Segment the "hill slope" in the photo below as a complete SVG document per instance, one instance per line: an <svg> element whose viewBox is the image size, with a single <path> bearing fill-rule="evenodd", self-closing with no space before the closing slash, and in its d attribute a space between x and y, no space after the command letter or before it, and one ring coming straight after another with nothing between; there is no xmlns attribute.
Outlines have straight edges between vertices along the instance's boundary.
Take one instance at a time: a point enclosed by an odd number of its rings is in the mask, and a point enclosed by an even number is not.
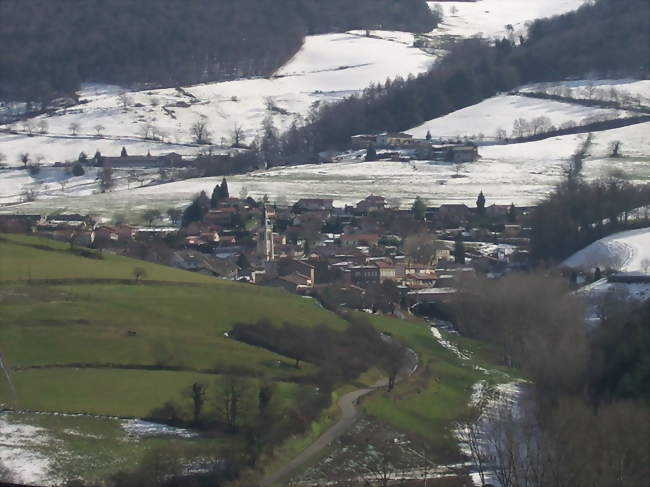
<svg viewBox="0 0 650 487"><path fill-rule="evenodd" d="M282 380L308 374L314 370L309 364L298 370L293 367L293 360L228 338L225 334L237 322L252 322L264 317L279 325L288 320L306 326L322 324L339 328L345 326L343 320L319 307L315 302L279 290L229 282L107 254L100 260L78 256L53 243L46 251L43 240L30 237L5 236L0 242L0 293L0 352L11 369L18 393L17 404L22 408L76 411L83 405L84 411L135 416L147 414L153 397L170 399L202 373L209 382L220 372L232 370L248 376L264 375ZM169 388L149 397L138 392L150 374L167 376L153 381ZM128 275L134 265L147 269L148 277L138 284ZM60 383L61 389L54 395L34 393L45 383ZM10 391L4 377L0 381L0 403L11 403ZM104 401L94 399L93 386L102 383ZM57 283L28 283L29 267L32 280L59 278ZM120 391L129 391L128 382L133 386L126 398Z"/></svg>

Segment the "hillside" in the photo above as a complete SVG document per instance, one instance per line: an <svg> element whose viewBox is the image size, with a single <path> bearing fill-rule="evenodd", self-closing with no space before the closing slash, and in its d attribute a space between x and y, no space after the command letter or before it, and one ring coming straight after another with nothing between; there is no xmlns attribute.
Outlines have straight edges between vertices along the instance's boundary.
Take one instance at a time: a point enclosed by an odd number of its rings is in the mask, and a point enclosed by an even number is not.
<svg viewBox="0 0 650 487"><path fill-rule="evenodd" d="M23 408L63 411L82 411L127 416L146 416L161 398L171 399L200 374L214 374L234 368L242 369L245 375L265 375L281 379L311 373L310 365L296 371L291 359L229 339L225 334L237 322L252 322L264 317L277 324L297 320L306 327L323 323L340 329L345 323L333 314L325 311L312 301L279 290L233 283L105 253L102 260L75 255L63 245L30 237L4 235L0 243L0 291L0 351L14 372L18 405ZM146 395L137 384L150 376L161 378L154 397ZM103 383L105 398L83 404L98 381ZM61 385L57 394L34 394L43 382ZM134 266L146 269L146 276L137 284L132 274ZM2 378L2 403L9 401L7 382ZM126 392L134 394L132 402L123 400ZM38 279L57 279L46 284Z"/></svg>
<svg viewBox="0 0 650 487"><path fill-rule="evenodd" d="M82 82L96 82L130 84L138 83L168 86L270 74L285 62L299 49L304 35L383 26L389 29L399 29L419 32L432 30L436 20L423 0L360 0L353 2L334 0L323 2L312 0L239 0L235 2L222 0L140 0L115 0L108 3L97 0L74 0L55 4L47 0L33 0L28 10L21 0L5 0L0 5L0 17L5 21L0 36L0 99L30 101L42 104L58 96L72 96Z"/></svg>
<svg viewBox="0 0 650 487"><path fill-rule="evenodd" d="M635 230L620 232L601 239L574 254L561 264L565 267L583 269L590 271L600 266L601 270L612 269L624 272L647 273L650 269L650 229L643 228Z"/></svg>

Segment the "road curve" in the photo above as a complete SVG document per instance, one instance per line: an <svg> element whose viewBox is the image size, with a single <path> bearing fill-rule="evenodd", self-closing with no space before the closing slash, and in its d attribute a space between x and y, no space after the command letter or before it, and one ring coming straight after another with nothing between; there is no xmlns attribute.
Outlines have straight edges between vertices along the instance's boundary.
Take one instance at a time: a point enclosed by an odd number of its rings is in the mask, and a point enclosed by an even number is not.
<svg viewBox="0 0 650 487"><path fill-rule="evenodd" d="M341 418L314 442L297 456L277 470L263 477L258 483L258 487L267 487L286 477L349 430L359 415L357 405L360 398L376 390L387 387L389 379L383 378L371 386L350 392L340 397L337 404L341 412ZM414 373L418 365L418 356L413 350L407 349L411 358L398 379L400 381Z"/></svg>

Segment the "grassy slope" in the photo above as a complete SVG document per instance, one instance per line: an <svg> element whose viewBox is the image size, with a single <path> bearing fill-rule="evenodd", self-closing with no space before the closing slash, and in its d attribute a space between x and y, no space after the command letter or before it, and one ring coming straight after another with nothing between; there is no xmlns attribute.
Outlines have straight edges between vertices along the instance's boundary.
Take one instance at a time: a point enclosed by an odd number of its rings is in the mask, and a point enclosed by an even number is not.
<svg viewBox="0 0 650 487"><path fill-rule="evenodd" d="M392 394L375 394L363 403L366 412L388 423L398 429L426 441L441 461L453 459L457 454L456 441L450 429L454 421L467 405L472 391L472 385L481 380L496 381L506 381L508 376L499 374L487 376L474 368L475 364L495 369L492 363L493 353L483 345L469 340L463 340L461 349L474 351L471 363L464 362L432 338L428 325L424 323L397 320L373 315L370 319L378 329L392 334L418 353L420 360L419 372L410 380L398 385Z"/></svg>
<svg viewBox="0 0 650 487"><path fill-rule="evenodd" d="M71 253L68 244L47 239L29 236L5 234L0 236L0 269L0 281L38 279L133 279L133 269L138 266L146 270L145 280L167 281L191 283L212 283L216 280L211 277L115 255L104 253L104 258L100 260L80 257ZM41 246L50 250L40 249L33 246Z"/></svg>
<svg viewBox="0 0 650 487"><path fill-rule="evenodd" d="M238 321L254 321L264 316L279 324L285 321L293 321L306 326L323 323L339 328L346 324L335 315L324 310L314 302L279 290L223 281L182 271L106 254L104 260L89 259L71 254L65 245L58 244L60 251L44 250L0 241L0 276L12 280L16 278L15 269L37 262L47 266L49 277L64 275L70 278L85 277L97 279L125 274L135 266L147 267L150 279L174 281L164 285L103 283L92 284L34 285L10 283L0 286L0 349L9 365L14 368L38 365L91 363L102 364L157 365L198 369L221 369L233 366L246 367L256 373L280 379L311 372L308 364L299 371L291 367L292 361L282 356L229 339L223 335ZM55 370L62 388L71 390L71 394L59 393L54 401L26 392L19 405L25 408L59 410L79 410L81 396L92 393L92 382L76 381L80 373L71 368ZM152 404L143 398L124 411L120 394L109 394L102 403L89 402L86 411L138 416ZM44 370L15 371L18 392L37 390L43 385ZM113 370L108 381L99 383L110 388L123 377L153 377L146 371ZM56 242L20 237L23 243L57 246ZM160 385L171 397L177 388L173 380ZM4 387L0 392L0 403L8 401ZM204 285L186 285L198 282L208 282ZM137 336L129 336L127 331L135 331Z"/></svg>

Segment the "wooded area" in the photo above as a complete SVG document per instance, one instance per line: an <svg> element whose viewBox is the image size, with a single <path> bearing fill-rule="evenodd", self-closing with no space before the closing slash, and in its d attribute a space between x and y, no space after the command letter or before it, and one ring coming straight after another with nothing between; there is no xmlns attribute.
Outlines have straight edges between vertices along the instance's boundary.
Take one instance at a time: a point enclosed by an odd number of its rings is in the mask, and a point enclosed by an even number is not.
<svg viewBox="0 0 650 487"><path fill-rule="evenodd" d="M170 86L258 75L269 76L300 48L305 35L361 28L395 29L419 32L432 30L436 19L423 0L331 0L324 2L313 0L113 0L109 2L98 0L72 0L61 2L46 0L30 0L30 8L25 8L24 0L3 0L0 4L0 16L3 26L0 32L0 99L20 100L44 103L56 97L73 95L81 82L99 82L135 85Z"/></svg>

